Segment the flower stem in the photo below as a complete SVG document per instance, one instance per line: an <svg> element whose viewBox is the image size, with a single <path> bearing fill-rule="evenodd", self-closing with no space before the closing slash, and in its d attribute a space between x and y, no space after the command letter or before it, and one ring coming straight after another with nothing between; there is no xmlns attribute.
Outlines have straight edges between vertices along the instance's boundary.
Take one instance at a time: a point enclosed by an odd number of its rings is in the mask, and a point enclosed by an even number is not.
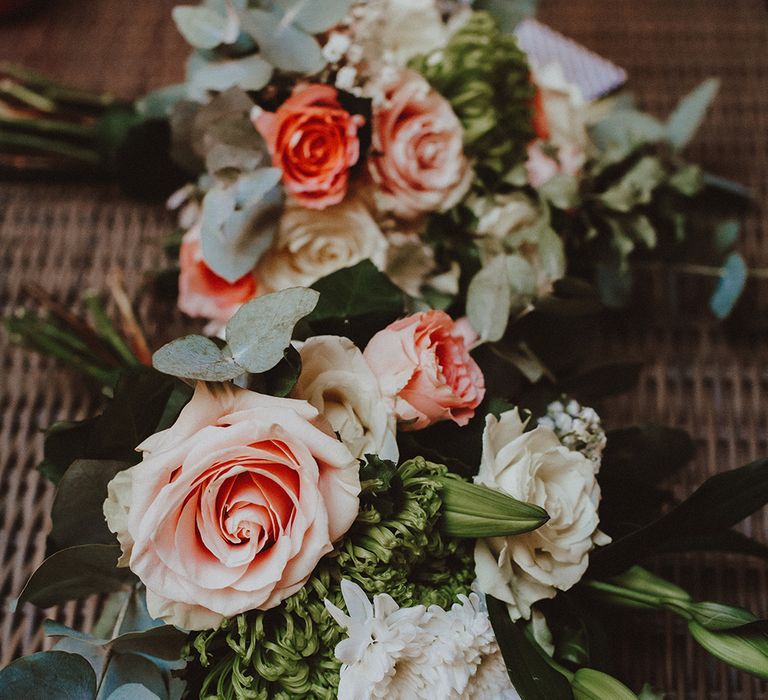
<svg viewBox="0 0 768 700"><path fill-rule="evenodd" d="M101 164L101 157L95 150L81 146L77 146L65 141L36 135L6 132L0 132L0 149L7 147L33 150L51 154L55 154L76 160L88 165L97 166Z"/></svg>

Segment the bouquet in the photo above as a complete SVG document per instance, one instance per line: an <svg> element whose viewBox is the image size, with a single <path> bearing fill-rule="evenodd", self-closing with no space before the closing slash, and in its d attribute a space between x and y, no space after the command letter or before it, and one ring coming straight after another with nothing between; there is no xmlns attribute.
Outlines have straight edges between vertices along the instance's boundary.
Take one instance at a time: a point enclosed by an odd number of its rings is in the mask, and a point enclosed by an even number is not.
<svg viewBox="0 0 768 700"><path fill-rule="evenodd" d="M768 501L768 460L714 476L681 503L663 489L663 480L690 460L694 445L684 431L648 426L606 432L592 403L631 385L638 367L624 363L596 364L590 345L599 311L628 301L632 266L655 253L666 259L698 255L721 278L710 305L719 317L730 313L748 272L733 247L738 228L731 218L704 217L713 237L702 239L701 195L736 187L706 174L679 156L715 93L715 82L703 84L664 123L638 111L623 97L586 94L559 65L535 62L537 40L551 32L529 18L518 25L517 4L382 0L228 2L177 7L173 18L194 48L185 85L149 96L130 109L133 130L145 118L165 125L174 162L199 176L170 197L181 227L168 248L179 259L178 302L182 312L207 319L206 334L177 338L151 355L117 276L111 282L119 324L94 297L84 320L36 291L51 316L29 313L7 319L9 328L37 348L68 360L102 385L109 399L101 416L49 428L41 471L57 485L47 557L18 598L43 608L93 594L103 595L103 613L90 634L48 621L55 648L16 661L0 673L0 695L74 698L523 698L659 698L652 687L630 689L612 674L607 619L619 607L644 615L665 610L683 618L695 642L732 667L768 679L767 624L745 609L693 597L642 566L654 554L716 548L765 558L765 548L731 528ZM617 87L622 71L594 57L604 91Z"/></svg>

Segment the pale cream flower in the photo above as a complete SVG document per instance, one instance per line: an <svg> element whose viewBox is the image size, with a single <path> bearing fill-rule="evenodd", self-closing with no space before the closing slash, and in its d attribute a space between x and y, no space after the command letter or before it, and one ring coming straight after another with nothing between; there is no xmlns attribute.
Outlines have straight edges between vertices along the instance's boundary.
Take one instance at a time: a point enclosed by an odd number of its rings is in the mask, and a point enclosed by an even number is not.
<svg viewBox="0 0 768 700"><path fill-rule="evenodd" d="M374 454L384 459L398 461L399 453L396 438L396 422L391 403L386 401L382 395L376 378L359 349L349 339L335 336L314 336L299 347L302 364L301 373L292 393L292 397L308 401L328 420L334 430L355 457L362 458L367 454Z"/></svg>
<svg viewBox="0 0 768 700"><path fill-rule="evenodd" d="M296 286L309 286L319 279L343 268L352 266L368 258L382 270L386 261L387 242L378 225L362 202L354 196L349 196L342 203L319 210L309 210L291 201L286 208L281 219L275 243L260 260L256 269L256 276L265 291L277 291Z"/></svg>
<svg viewBox="0 0 768 700"><path fill-rule="evenodd" d="M512 537L495 537L477 541L475 551L476 571L480 590L507 603L512 619L530 618L532 605L537 601L555 596L558 590L567 590L579 582L588 567L589 555L594 546L607 544L611 539L598 530L600 489L596 479L597 465L581 454L564 448L551 428L540 426L528 432L516 409L502 414L499 420L487 415L480 469L475 481L546 509L551 519L536 531Z"/></svg>

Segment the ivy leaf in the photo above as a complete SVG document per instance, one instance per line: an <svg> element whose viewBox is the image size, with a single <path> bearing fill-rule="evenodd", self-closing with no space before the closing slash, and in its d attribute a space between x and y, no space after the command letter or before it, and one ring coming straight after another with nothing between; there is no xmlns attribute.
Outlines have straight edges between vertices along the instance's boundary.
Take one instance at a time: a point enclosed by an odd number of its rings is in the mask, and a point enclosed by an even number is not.
<svg viewBox="0 0 768 700"><path fill-rule="evenodd" d="M131 466L128 463L108 460L77 460L68 469L61 480L53 503L51 515L52 527L49 537L48 548L49 553L67 547L86 544L115 544L115 538L106 525L102 508L107 495L107 485L116 474Z"/></svg>
<svg viewBox="0 0 768 700"><path fill-rule="evenodd" d="M724 319L730 314L746 286L748 275L748 269L744 260L740 254L734 252L729 255L722 268L718 285L710 300L710 308L717 318Z"/></svg>
<svg viewBox="0 0 768 700"><path fill-rule="evenodd" d="M296 25L309 34L320 34L334 27L344 18L352 4L352 0L325 0L321 3L314 0L277 0L277 5L284 11L284 20Z"/></svg>
<svg viewBox="0 0 768 700"><path fill-rule="evenodd" d="M128 568L118 568L116 564L121 554L120 545L87 544L70 547L59 551L48 557L32 575L23 590L19 598L19 604L30 603L42 608L50 607L69 600L83 598L94 593L103 593L119 590L135 578Z"/></svg>
<svg viewBox="0 0 768 700"><path fill-rule="evenodd" d="M307 288L295 287L255 298L243 305L227 324L226 337L233 361L240 367L252 373L265 372L279 363L283 358L285 349L289 346L295 325L301 319L311 313L316 306L320 295L317 291Z"/></svg>
<svg viewBox="0 0 768 700"><path fill-rule="evenodd" d="M202 6L175 6L172 11L172 17L179 31L192 46L199 49L213 49L224 41L228 27L227 18L209 8Z"/></svg>
<svg viewBox="0 0 768 700"><path fill-rule="evenodd" d="M93 700L96 696L96 676L88 661L81 656L60 651L48 651L34 654L18 659L0 671L0 696L6 698L24 698L28 700Z"/></svg>
<svg viewBox="0 0 768 700"><path fill-rule="evenodd" d="M667 121L666 128L667 139L676 151L682 150L691 141L702 122L710 105L718 92L720 84L719 79L711 78L702 83L690 93L682 99Z"/></svg>
<svg viewBox="0 0 768 700"><path fill-rule="evenodd" d="M273 13L259 9L249 9L241 15L241 28L254 39L259 47L260 54L269 64L282 71L307 75L317 73L325 67L326 63L319 44L313 37L292 25L288 15L282 18Z"/></svg>
<svg viewBox="0 0 768 700"><path fill-rule="evenodd" d="M153 367L159 371L177 377L207 381L225 381L233 379L244 373L244 369L235 362L228 348L220 348L212 339L196 335L190 335L175 340L162 347L153 354Z"/></svg>

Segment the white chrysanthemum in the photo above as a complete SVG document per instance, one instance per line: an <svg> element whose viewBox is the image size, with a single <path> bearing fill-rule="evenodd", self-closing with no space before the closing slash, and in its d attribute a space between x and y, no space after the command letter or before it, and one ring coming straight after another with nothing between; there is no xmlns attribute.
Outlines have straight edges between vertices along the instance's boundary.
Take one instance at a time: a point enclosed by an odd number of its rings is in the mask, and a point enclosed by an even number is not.
<svg viewBox="0 0 768 700"><path fill-rule="evenodd" d="M594 409L579 404L576 400L570 399L565 404L561 401L555 401L549 404L545 416L538 419L538 424L552 429L560 440L562 444L572 450L580 452L596 464L600 463L607 441L606 434L600 418Z"/></svg>
<svg viewBox="0 0 768 700"><path fill-rule="evenodd" d="M449 700L520 700L511 684L487 614L482 608L478 595L460 596L460 602L447 611L437 606L401 608L386 594L375 595L372 605L360 587L348 581L342 581L342 591L349 616L326 600L326 606L336 621L348 631L348 638L337 645L336 654L343 664L340 675L339 700L365 700L377 698L392 700L414 700L439 698Z"/></svg>

